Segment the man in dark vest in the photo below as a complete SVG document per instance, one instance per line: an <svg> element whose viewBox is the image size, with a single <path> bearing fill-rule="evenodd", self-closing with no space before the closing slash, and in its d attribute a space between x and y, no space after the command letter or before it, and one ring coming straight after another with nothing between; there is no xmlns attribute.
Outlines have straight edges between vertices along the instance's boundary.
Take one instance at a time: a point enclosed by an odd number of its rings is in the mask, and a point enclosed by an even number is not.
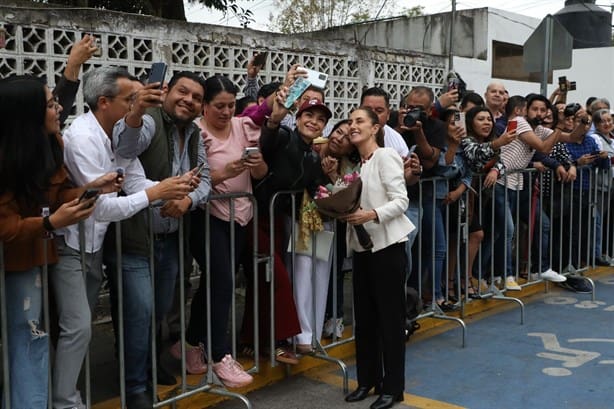
<svg viewBox="0 0 614 409"><path fill-rule="evenodd" d="M204 166L200 172L200 183L189 195L179 200L168 200L153 208L150 217L148 208L122 223L123 314L124 320L127 405L129 409L151 408L153 404L152 392L148 390L148 371L150 367L151 347L151 317L154 299L156 322L160 322L172 305L175 283L179 270L179 224L183 221L184 249L189 249L189 211L206 202L210 194L211 184L204 145L198 127L193 121L203 111L204 81L193 72L179 72L171 78L161 107L148 108L142 122L153 120L154 126L151 132L142 131L135 137L121 137L116 142L116 154L124 158L139 157L148 179L160 180ZM174 384L177 380L158 365L157 377L160 384ZM150 267L150 250L153 246L154 265ZM155 295L151 283L152 271L155 279ZM150 242L150 228L153 229L153 243ZM130 118L126 118L126 124L130 127Z"/></svg>

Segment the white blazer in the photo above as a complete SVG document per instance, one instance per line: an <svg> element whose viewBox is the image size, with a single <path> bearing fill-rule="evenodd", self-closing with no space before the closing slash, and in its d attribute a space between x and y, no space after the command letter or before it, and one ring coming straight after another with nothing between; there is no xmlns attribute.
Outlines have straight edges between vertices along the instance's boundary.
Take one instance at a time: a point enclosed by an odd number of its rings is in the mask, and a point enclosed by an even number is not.
<svg viewBox="0 0 614 409"><path fill-rule="evenodd" d="M409 204L404 176L402 159L393 148L378 148L367 162L362 165L360 174L362 182L361 207L365 210L375 210L378 216L378 222L372 221L365 223L364 227L370 235L373 243L372 253L378 251L392 244L406 241L408 234L416 228L404 214ZM354 228L348 223L348 250L365 251L359 243Z"/></svg>

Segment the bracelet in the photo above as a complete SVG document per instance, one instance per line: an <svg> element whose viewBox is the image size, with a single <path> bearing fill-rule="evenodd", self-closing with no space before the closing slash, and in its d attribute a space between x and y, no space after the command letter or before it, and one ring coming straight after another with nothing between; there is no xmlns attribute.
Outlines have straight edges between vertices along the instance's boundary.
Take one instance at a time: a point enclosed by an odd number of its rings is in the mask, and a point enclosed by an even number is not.
<svg viewBox="0 0 614 409"><path fill-rule="evenodd" d="M44 229L48 232L53 232L55 229L53 225L51 224L50 220L50 216L44 216L42 220L43 225Z"/></svg>

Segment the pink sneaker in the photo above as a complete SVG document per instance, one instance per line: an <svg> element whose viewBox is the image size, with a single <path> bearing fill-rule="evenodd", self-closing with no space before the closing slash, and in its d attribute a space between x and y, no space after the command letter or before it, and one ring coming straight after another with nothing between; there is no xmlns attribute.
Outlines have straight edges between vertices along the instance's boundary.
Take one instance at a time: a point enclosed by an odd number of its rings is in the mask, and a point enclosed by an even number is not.
<svg viewBox="0 0 614 409"><path fill-rule="evenodd" d="M193 374L202 374L207 372L207 365L205 361L204 345L201 343L197 346L193 346L187 343L186 344L186 368L188 373ZM169 353L177 360L181 360L181 349L180 340L170 347Z"/></svg>
<svg viewBox="0 0 614 409"><path fill-rule="evenodd" d="M226 387L231 388L237 388L245 386L249 384L253 381L253 377L244 370L240 363L234 360L230 354L226 354L222 360L222 361L213 364L213 371Z"/></svg>

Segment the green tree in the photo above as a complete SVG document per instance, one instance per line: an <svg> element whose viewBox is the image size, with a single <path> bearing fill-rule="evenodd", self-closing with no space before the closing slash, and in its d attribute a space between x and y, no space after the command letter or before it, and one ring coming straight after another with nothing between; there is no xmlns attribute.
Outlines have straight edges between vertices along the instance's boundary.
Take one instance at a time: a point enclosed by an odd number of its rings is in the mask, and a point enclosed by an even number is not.
<svg viewBox="0 0 614 409"><path fill-rule="evenodd" d="M287 34L323 30L331 27L367 21L372 19L388 17L395 15L415 16L422 15L424 6L418 6L407 9L399 9L395 0L368 0L359 1L351 0L274 0L275 10L281 10L275 16L271 13L270 18L271 22L270 29Z"/></svg>
<svg viewBox="0 0 614 409"><path fill-rule="evenodd" d="M183 0L33 0L31 1L42 3L59 4L74 7L87 7L150 15L169 19L180 20L186 20ZM235 0L187 0L191 3L200 3L207 7L236 15L240 20L244 26L253 21L252 12L237 5Z"/></svg>

